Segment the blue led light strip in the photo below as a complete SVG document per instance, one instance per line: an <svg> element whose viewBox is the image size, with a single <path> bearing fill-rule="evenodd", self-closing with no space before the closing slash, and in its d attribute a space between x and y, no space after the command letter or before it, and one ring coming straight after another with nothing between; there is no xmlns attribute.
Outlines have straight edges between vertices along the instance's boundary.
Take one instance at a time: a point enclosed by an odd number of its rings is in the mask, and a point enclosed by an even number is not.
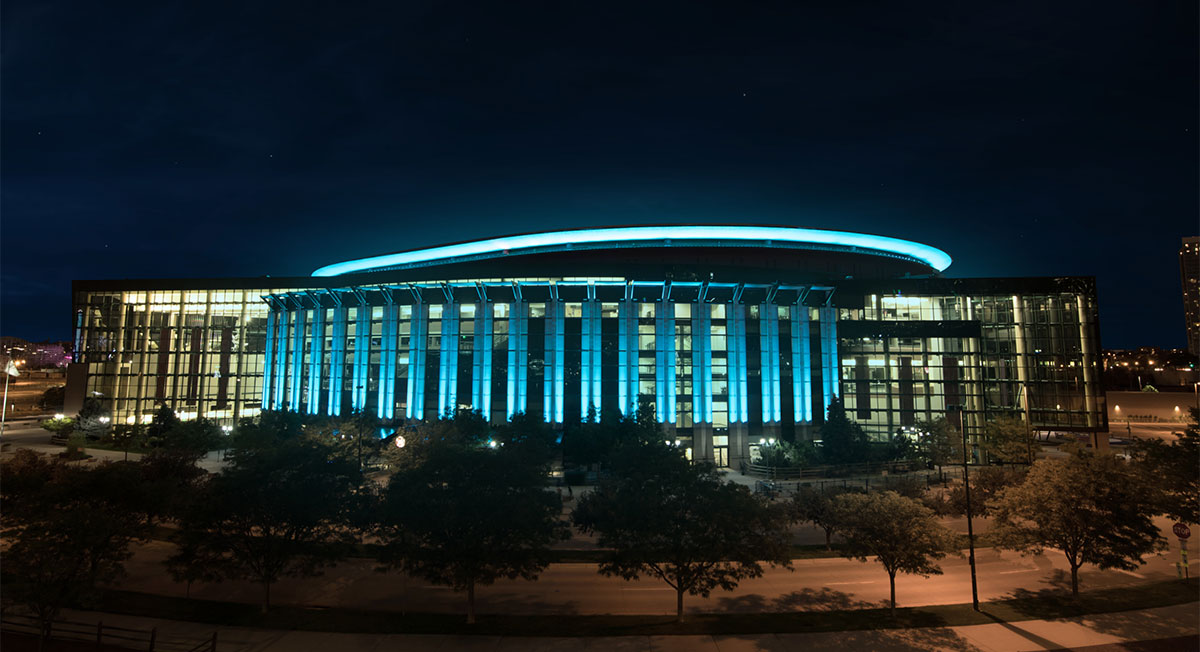
<svg viewBox="0 0 1200 652"><path fill-rule="evenodd" d="M310 347L306 413L315 415L320 413L321 375L324 351L325 310L318 302L313 310L313 315L310 321Z"/></svg>
<svg viewBox="0 0 1200 652"><path fill-rule="evenodd" d="M410 324L410 345L408 375L406 413L407 418L420 420L424 418L425 377L425 367L427 343L426 336L428 321L428 305L421 303L412 305L412 318Z"/></svg>
<svg viewBox="0 0 1200 652"><path fill-rule="evenodd" d="M371 306L364 302L360 302L356 312L355 327L355 347L353 361L352 409L357 412L364 409L366 404L370 349Z"/></svg>
<svg viewBox="0 0 1200 652"><path fill-rule="evenodd" d="M389 420L394 418L397 344L398 332L398 306L391 302L389 297L384 296L388 301L383 310L383 321L381 325L381 350L379 371L377 416L381 419Z"/></svg>
<svg viewBox="0 0 1200 652"><path fill-rule="evenodd" d="M823 412L827 413L829 404L840 395L840 372L837 346L836 323L837 313L834 308L822 307L819 311L820 325L823 402Z"/></svg>
<svg viewBox="0 0 1200 652"><path fill-rule="evenodd" d="M347 322L348 308L340 305L334 307L331 338L329 377L328 414L332 416L340 416L342 411L342 396L344 384L346 348Z"/></svg>
<svg viewBox="0 0 1200 652"><path fill-rule="evenodd" d="M743 424L750 419L748 370L746 366L746 306L739 304L731 304L728 322L728 349L730 349L730 422Z"/></svg>
<svg viewBox="0 0 1200 652"><path fill-rule="evenodd" d="M791 315L792 358L794 419L796 423L812 423L812 393L809 321L809 308L799 304L792 306Z"/></svg>
<svg viewBox="0 0 1200 652"><path fill-rule="evenodd" d="M493 337L492 302L477 302L474 320L474 327L472 385L472 407L480 412L486 421L491 421L491 383L493 347Z"/></svg>
<svg viewBox="0 0 1200 652"><path fill-rule="evenodd" d="M711 338L711 307L705 303L693 304L692 331L692 388L693 420L695 424L712 423L712 361Z"/></svg>
<svg viewBox="0 0 1200 652"><path fill-rule="evenodd" d="M617 248L635 243L658 243L664 246L695 246L701 243L712 243L737 246L809 246L820 249L830 248L865 253L878 252L887 255L898 255L919 261L941 272L951 264L951 257L939 249L915 242L883 236L830 230L786 227L670 225L571 230L510 236L389 254L331 264L313 272L313 276L324 277L361 272L382 268L393 268L459 260L501 257L533 250L558 251L573 247Z"/></svg>
<svg viewBox="0 0 1200 652"><path fill-rule="evenodd" d="M564 396L564 322L563 305L560 301L551 300L546 303L545 325L546 324L544 363L544 420L549 423L562 423L564 416L563 400Z"/></svg>
<svg viewBox="0 0 1200 652"><path fill-rule="evenodd" d="M306 310L298 309L293 312L292 339L292 344L290 364L290 376L288 398L288 409L297 413L301 412L301 393L304 352L305 330L305 322Z"/></svg>
<svg viewBox="0 0 1200 652"><path fill-rule="evenodd" d="M619 407L623 416L632 417L637 415L639 386L637 304L631 300L626 300L619 303L619 337L618 388Z"/></svg>
<svg viewBox="0 0 1200 652"><path fill-rule="evenodd" d="M457 372L458 350L459 304L454 302L446 302L442 307L439 367L439 417L457 411Z"/></svg>
<svg viewBox="0 0 1200 652"><path fill-rule="evenodd" d="M517 301L510 305L509 320L507 395L507 416L510 421L516 413L525 413L527 409L528 338L528 307L525 302Z"/></svg>
<svg viewBox="0 0 1200 652"><path fill-rule="evenodd" d="M593 298L582 302L581 337L581 418L585 422L591 412L598 420L601 407L601 303Z"/></svg>
<svg viewBox="0 0 1200 652"><path fill-rule="evenodd" d="M760 324L760 358L763 362L761 367L762 403L762 417L764 423L776 423L781 420L780 393L781 372L779 346L778 306L768 303L764 303L759 306Z"/></svg>

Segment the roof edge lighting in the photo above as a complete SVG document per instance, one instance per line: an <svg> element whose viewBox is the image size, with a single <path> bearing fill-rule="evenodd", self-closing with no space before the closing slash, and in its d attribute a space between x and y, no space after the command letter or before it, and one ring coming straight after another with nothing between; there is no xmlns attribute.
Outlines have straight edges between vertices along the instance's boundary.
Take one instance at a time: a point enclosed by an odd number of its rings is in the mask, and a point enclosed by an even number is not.
<svg viewBox="0 0 1200 652"><path fill-rule="evenodd" d="M692 242L715 241L735 242L744 246L756 244L769 247L776 243L787 246L806 245L823 248L840 248L869 254L875 252L906 257L927 265L940 272L950 266L952 259L946 252L928 245L891 237L842 231L792 227L664 225L581 229L516 235L419 249L375 256L336 263L319 268L311 274L315 277L326 277L384 269L393 269L427 265L438 261L453 262L466 258L490 258L525 253L531 250L565 250L577 245L618 248L624 243L644 243L658 241L665 246L689 246Z"/></svg>

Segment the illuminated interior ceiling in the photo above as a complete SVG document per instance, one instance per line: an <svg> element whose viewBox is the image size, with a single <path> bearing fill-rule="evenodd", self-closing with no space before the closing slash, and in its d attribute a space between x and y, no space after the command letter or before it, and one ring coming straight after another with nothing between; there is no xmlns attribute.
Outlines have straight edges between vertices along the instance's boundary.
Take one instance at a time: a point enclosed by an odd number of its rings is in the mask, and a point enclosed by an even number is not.
<svg viewBox="0 0 1200 652"><path fill-rule="evenodd" d="M365 272L416 268L431 265L499 258L518 255L586 249L615 249L627 247L741 247L813 249L903 258L926 265L939 272L951 265L951 258L946 252L928 245L892 237L841 231L791 227L739 226L663 225L582 229L515 235L418 249L369 257L331 264L315 270L311 276L326 277Z"/></svg>

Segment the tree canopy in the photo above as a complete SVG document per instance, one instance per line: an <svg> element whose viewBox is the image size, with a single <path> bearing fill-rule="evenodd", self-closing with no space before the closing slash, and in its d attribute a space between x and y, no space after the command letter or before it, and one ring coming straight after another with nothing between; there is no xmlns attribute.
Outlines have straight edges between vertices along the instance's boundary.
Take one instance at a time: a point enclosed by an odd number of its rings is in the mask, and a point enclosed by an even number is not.
<svg viewBox="0 0 1200 652"><path fill-rule="evenodd" d="M1136 440L1130 447L1131 457L1146 480L1157 489L1158 504L1157 511L1177 521L1194 525L1200 523L1200 428L1197 424L1200 419L1200 412L1195 408L1189 408L1190 420L1183 433L1175 433L1173 442L1147 438Z"/></svg>
<svg viewBox="0 0 1200 652"><path fill-rule="evenodd" d="M332 447L308 438L297 438L286 421L266 417L265 422L246 424L224 470L203 483L195 500L180 520L180 529L175 539L179 550L166 562L176 577L217 581L224 579L245 579L263 586L262 610L269 608L271 587L280 577L317 575L321 569L344 556L355 539L354 528L367 495L358 464L336 454Z"/></svg>
<svg viewBox="0 0 1200 652"><path fill-rule="evenodd" d="M475 590L478 585L489 585L501 578L535 579L551 560L549 546L567 537L567 529L561 519L561 498L545 488L545 473L536 465L513 463L511 456L497 449L451 441L431 443L418 464L400 468L391 478L379 516L378 533L384 544L381 560L387 568L396 568L467 594L467 623L475 622Z"/></svg>
<svg viewBox="0 0 1200 652"><path fill-rule="evenodd" d="M983 448L992 459L1008 463L1016 463L1027 464L1032 463L1036 444L1028 424L1021 419L1009 416L1000 416L985 422L983 433Z"/></svg>
<svg viewBox="0 0 1200 652"><path fill-rule="evenodd" d="M602 480L595 490L582 498L573 513L574 523L583 531L597 534L600 547L608 549L598 570L601 574L632 580L645 575L658 578L676 591L677 618L682 618L684 594L707 596L715 589L732 590L742 579L761 576L764 563L788 566L790 535L786 527L791 519L784 506L775 506L740 485L724 482L710 465L691 466L678 450L658 442L635 447L626 447L614 462L613 472Z"/></svg>
<svg viewBox="0 0 1200 652"><path fill-rule="evenodd" d="M925 577L943 572L935 562L954 549L954 535L939 523L931 510L914 500L890 491L874 493L849 493L838 496L836 502L838 530L845 541L843 553L846 557L865 562L872 556L884 567L889 577L892 614L896 608L895 579L897 573L913 574Z"/></svg>
<svg viewBox="0 0 1200 652"><path fill-rule="evenodd" d="M826 419L820 430L822 440L821 451L823 460L828 464L849 464L867 461L870 454L870 448L867 437L861 426L847 418L841 398L835 398L829 405Z"/></svg>
<svg viewBox="0 0 1200 652"><path fill-rule="evenodd" d="M1061 550L1069 563L1073 595L1078 595L1078 570L1085 562L1104 568L1135 570L1142 562L1142 557L1160 548L1163 540L1151 517L1156 513L1153 489L1134 469L1114 456L1076 448L1068 457L1038 460L1021 483L1002 490L992 506L994 518L993 534L1001 547L1039 554L1046 546Z"/></svg>
<svg viewBox="0 0 1200 652"><path fill-rule="evenodd" d="M4 550L5 598L25 604L46 627L66 604L88 598L98 584L109 582L124 574L123 562L130 557L129 546L150 536L152 510L148 506L142 469L138 464L122 462L83 466L20 449L0 469L0 492L4 507L0 528L8 547Z"/></svg>

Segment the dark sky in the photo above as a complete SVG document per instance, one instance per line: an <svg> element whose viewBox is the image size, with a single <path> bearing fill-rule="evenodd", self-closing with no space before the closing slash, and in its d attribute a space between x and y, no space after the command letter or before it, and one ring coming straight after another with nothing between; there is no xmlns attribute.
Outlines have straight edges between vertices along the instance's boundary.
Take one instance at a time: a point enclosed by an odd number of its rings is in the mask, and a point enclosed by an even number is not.
<svg viewBox="0 0 1200 652"><path fill-rule="evenodd" d="M797 3L391 2L369 9L356 3L46 2L11 0L2 4L0 245L3 297L0 333L35 339L69 337L72 278L304 275L329 262L437 243L542 229L614 224L695 222L766 223L875 232L930 243L954 255L950 276L1096 275L1099 283L1104 347L1184 344L1177 255L1180 237L1198 233L1197 2L830 3L824 8Z"/></svg>

